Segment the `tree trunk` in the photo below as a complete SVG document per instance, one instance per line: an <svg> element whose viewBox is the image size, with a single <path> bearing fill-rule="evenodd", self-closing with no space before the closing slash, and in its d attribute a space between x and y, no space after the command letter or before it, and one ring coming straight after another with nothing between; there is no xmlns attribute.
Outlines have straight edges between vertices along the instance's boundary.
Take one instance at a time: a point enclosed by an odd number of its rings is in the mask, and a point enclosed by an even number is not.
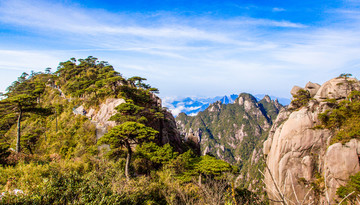
<svg viewBox="0 0 360 205"><path fill-rule="evenodd" d="M20 121L21 122L22 115L22 111L20 108L19 117L18 115L17 130L17 137L16 148L16 152L19 153L20 153L21 149L20 141L21 137L21 125Z"/></svg>
<svg viewBox="0 0 360 205"><path fill-rule="evenodd" d="M199 187L203 186L202 185L202 174L201 173L199 174L198 183Z"/></svg>
<svg viewBox="0 0 360 205"><path fill-rule="evenodd" d="M56 120L55 118L56 122L56 134L58 130L58 125L57 116L57 112L55 107L55 116Z"/></svg>
<svg viewBox="0 0 360 205"><path fill-rule="evenodd" d="M128 152L127 155L126 161L125 172L126 180L129 181L130 179L129 169L132 153L131 147L129 143L130 142L125 142L125 146L126 146Z"/></svg>

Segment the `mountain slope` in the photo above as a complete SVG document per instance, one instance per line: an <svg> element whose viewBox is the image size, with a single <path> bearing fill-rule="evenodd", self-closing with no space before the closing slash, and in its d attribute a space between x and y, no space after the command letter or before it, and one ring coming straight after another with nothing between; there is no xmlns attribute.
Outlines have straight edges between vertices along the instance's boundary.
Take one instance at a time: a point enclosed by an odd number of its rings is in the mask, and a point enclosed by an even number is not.
<svg viewBox="0 0 360 205"><path fill-rule="evenodd" d="M250 164L260 162L262 142L266 139L269 130L274 120L282 107L278 102L271 100L268 95L258 102L254 96L246 93L241 93L233 104L224 104L219 101L212 104L206 109L195 116L188 116L184 113L180 113L176 118L178 128L185 139L194 141L198 144L202 155L209 154L216 156L218 158L239 166L242 170L243 178L246 174L249 182L251 177L249 173Z"/></svg>

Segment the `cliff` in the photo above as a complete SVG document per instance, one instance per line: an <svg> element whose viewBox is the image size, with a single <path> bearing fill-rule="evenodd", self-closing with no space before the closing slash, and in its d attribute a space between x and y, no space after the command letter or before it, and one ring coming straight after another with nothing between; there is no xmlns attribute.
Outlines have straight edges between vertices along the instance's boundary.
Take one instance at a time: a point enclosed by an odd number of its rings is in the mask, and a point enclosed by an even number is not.
<svg viewBox="0 0 360 205"><path fill-rule="evenodd" d="M345 77L331 79L322 85L315 84L310 82L303 88L296 86L290 91L294 98L288 109L282 109L270 131L268 139L264 142L263 153L265 154L267 167L264 181L266 185L266 189L269 197L274 204L284 202L288 204L292 202L296 204L334 204L337 199L336 192L339 187L346 184L350 176L360 171L359 161L360 147L360 141L355 137L347 141L337 142L333 140L341 127L327 130L319 116L328 117L326 113L335 108L341 106L340 102L346 100L350 93L355 90L359 90L360 84L358 80ZM301 98L300 93L304 90L308 98Z"/></svg>

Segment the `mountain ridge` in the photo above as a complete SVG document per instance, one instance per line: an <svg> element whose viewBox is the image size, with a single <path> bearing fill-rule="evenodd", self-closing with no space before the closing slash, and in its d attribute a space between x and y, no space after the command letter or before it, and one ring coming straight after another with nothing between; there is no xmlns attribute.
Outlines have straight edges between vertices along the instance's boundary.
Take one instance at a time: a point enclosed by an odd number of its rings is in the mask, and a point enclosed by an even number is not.
<svg viewBox="0 0 360 205"><path fill-rule="evenodd" d="M209 107L210 104L216 102L216 101L220 101L224 104L232 104L237 99L239 95L237 94L232 94L230 95L219 96L213 97L186 97L177 99L167 98L163 98L163 103L165 108L166 107L171 111L174 116L175 117L182 112L183 112L188 115L193 116L197 115L200 111L204 111L205 109ZM255 94L257 95L252 95L259 101L262 99L266 96L268 96L272 99L278 99L278 102L284 106L290 104L291 99L284 98L280 98L275 96L263 94Z"/></svg>

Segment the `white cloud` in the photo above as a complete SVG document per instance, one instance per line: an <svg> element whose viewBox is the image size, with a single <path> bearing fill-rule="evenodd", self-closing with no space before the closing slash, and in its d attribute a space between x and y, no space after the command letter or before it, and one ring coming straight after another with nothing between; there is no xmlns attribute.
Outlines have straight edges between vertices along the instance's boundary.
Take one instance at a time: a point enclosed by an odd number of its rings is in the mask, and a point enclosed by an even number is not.
<svg viewBox="0 0 360 205"><path fill-rule="evenodd" d="M56 67L59 61L63 61L73 57L83 58L90 55L106 60L126 76L137 75L146 77L152 85L159 88L163 96L175 95L184 96L200 95L207 96L222 95L226 93L236 93L240 90L256 93L274 92L268 93L281 97L286 97L292 85L307 82L311 78L323 80L328 79L351 68L355 76L360 75L359 70L355 69L360 63L360 39L359 14L353 11L338 11L339 15L343 15L352 20L343 25L334 23L310 26L285 20L278 21L270 19L243 17L224 19L215 19L211 17L179 17L173 14L165 14L159 13L156 20L150 15L128 14L116 14L101 10L81 8L77 5L66 5L35 1L5 0L0 3L0 22L11 29L25 31L40 39L49 39L38 42L14 41L15 49L0 46L0 69L41 70L47 67ZM284 11L284 8L273 8L274 12ZM0 37L0 43L7 41L6 37ZM36 49L25 51L21 48L30 48ZM183 108L177 106L175 113ZM41 49L37 47L41 43ZM51 45L47 46L49 40Z"/></svg>
<svg viewBox="0 0 360 205"><path fill-rule="evenodd" d="M282 12L287 10L283 8L281 8L276 7L271 10L274 12Z"/></svg>
<svg viewBox="0 0 360 205"><path fill-rule="evenodd" d="M183 106L178 106L180 107L176 107L172 109L170 109L172 114L175 116L176 116L183 111L185 107Z"/></svg>
<svg viewBox="0 0 360 205"><path fill-rule="evenodd" d="M59 56L57 57L56 57L52 55L47 52L35 51L30 51L8 50L0 50L0 69L8 69L24 71L34 70L35 71L43 71L48 67L56 68L60 60Z"/></svg>
<svg viewBox="0 0 360 205"><path fill-rule="evenodd" d="M188 107L183 110L187 111L192 111L200 109L202 106L196 106L194 107Z"/></svg>

